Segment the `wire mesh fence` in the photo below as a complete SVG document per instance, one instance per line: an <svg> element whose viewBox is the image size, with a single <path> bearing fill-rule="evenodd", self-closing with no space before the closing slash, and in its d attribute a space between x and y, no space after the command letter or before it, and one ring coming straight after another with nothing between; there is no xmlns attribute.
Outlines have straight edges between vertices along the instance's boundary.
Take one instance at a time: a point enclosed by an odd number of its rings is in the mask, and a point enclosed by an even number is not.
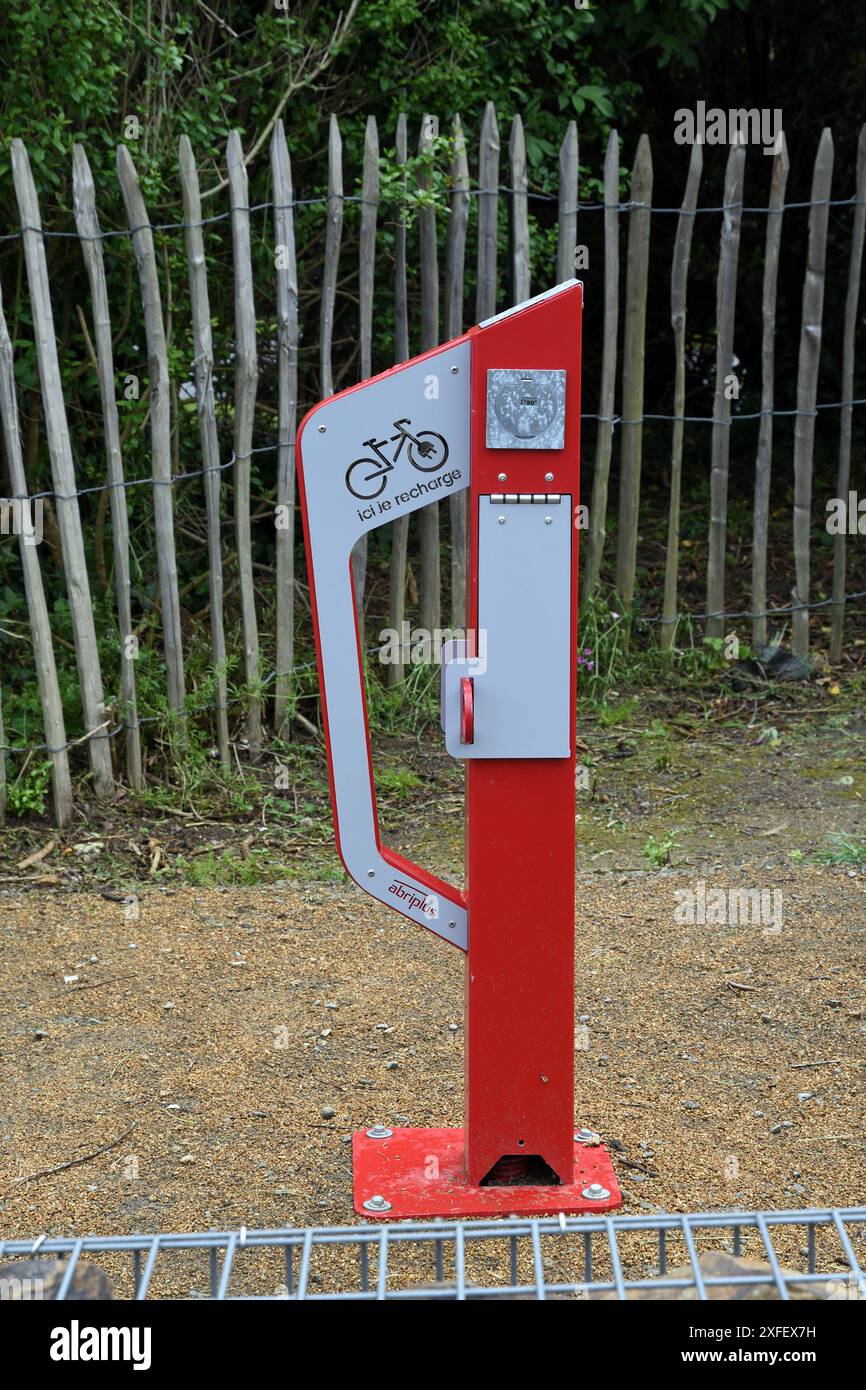
<svg viewBox="0 0 866 1390"><path fill-rule="evenodd" d="M76 1274L96 1258L110 1270L114 1297L143 1300L165 1297L209 1300L382 1301L597 1298L627 1301L636 1297L687 1298L705 1302L719 1296L789 1300L807 1298L858 1300L866 1297L866 1207L777 1211L527 1218L464 1222L445 1221L277 1230L239 1230L0 1241L0 1296L7 1296L17 1263L54 1257L61 1263L53 1297L60 1301L77 1298ZM709 1251L721 1251L742 1261L717 1271L704 1259Z"/></svg>

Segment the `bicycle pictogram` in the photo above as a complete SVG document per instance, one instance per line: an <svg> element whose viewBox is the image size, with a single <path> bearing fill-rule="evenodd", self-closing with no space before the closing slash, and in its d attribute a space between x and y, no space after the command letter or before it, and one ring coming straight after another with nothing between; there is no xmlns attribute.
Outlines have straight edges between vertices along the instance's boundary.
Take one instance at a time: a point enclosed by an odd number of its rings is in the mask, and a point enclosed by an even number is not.
<svg viewBox="0 0 866 1390"><path fill-rule="evenodd" d="M431 473L439 470L447 460L449 451L446 439L434 431L422 430L415 434L410 431L411 419L405 418L392 422L397 433L388 439L377 440L373 437L362 442L363 446L371 450L376 457L362 457L354 460L347 470L345 479L348 490L357 498L368 501L379 497L387 487L388 475L393 470L405 447L410 464L420 472ZM389 460L385 451L388 444L397 444Z"/></svg>

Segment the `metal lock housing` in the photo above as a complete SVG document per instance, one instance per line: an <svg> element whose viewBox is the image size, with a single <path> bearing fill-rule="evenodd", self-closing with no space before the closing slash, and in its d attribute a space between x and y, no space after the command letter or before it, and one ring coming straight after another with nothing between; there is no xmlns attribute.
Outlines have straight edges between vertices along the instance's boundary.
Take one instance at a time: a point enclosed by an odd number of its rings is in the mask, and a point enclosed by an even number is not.
<svg viewBox="0 0 866 1390"><path fill-rule="evenodd" d="M486 444L489 449L518 449L551 450L564 448L566 373L564 369L539 370L531 369L489 369L487 373Z"/></svg>

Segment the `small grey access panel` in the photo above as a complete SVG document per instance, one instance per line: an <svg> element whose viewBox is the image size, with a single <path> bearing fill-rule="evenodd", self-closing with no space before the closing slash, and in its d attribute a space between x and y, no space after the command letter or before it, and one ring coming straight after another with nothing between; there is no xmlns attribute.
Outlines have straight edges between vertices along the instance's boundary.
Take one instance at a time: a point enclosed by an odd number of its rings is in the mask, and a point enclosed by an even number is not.
<svg viewBox="0 0 866 1390"><path fill-rule="evenodd" d="M492 449L524 449L555 450L564 448L566 370L549 370L487 369L486 446Z"/></svg>
<svg viewBox="0 0 866 1390"><path fill-rule="evenodd" d="M569 756L570 744L571 568L572 524L571 496L565 495L549 504L508 504L482 496L479 507L478 564L479 581L477 657L466 656L464 643L455 643L442 651L449 664L443 667L442 718L448 752L456 758L556 758ZM473 678L474 706L474 742L461 743L461 677Z"/></svg>

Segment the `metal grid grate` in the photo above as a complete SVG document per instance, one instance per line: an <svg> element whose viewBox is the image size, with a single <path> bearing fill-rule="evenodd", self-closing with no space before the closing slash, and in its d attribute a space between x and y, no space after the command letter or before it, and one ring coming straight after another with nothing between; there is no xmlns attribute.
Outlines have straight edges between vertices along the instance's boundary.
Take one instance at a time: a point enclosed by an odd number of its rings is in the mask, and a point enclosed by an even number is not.
<svg viewBox="0 0 866 1390"><path fill-rule="evenodd" d="M0 1241L0 1264L23 1258L54 1256L69 1259L56 1298L66 1299L78 1265L95 1256L127 1257L131 1296L138 1301L160 1296L156 1286L182 1251L195 1258L210 1292L188 1291L187 1296L222 1300L239 1298L344 1301L578 1297L607 1294L624 1301L631 1290L694 1290L695 1298L705 1300L712 1285L770 1285L780 1301L817 1282L837 1298L866 1298L866 1274L855 1253L853 1239L866 1240L866 1208L816 1210L572 1217L310 1228L93 1237ZM701 1271L699 1245L739 1254L766 1262L770 1272L709 1277ZM794 1273L782 1267L771 1233L799 1233L804 1240L805 1271ZM278 1260L282 1281L270 1292L244 1289L254 1271L253 1258L265 1252ZM656 1267L650 1276L636 1277L623 1253L624 1239L649 1238ZM472 1256L484 1249L486 1271L496 1276L495 1282L477 1282ZM407 1274L400 1257L411 1250L430 1282L418 1282L418 1271ZM551 1277L551 1267L571 1260L578 1278ZM677 1277L669 1274L673 1248L686 1255Z"/></svg>

